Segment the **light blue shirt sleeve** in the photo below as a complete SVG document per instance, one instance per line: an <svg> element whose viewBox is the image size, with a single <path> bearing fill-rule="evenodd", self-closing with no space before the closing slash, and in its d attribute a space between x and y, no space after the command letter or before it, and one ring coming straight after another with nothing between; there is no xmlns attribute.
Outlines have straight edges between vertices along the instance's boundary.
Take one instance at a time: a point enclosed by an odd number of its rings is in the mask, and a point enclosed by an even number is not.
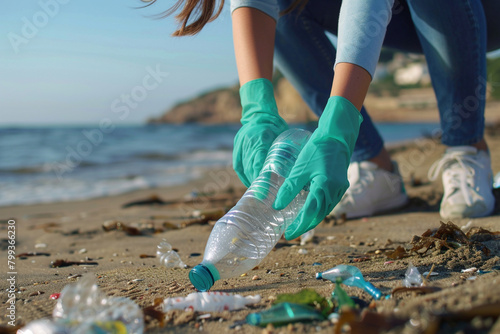
<svg viewBox="0 0 500 334"><path fill-rule="evenodd" d="M347 0L342 3L339 20L337 47L337 55L335 65L343 62L355 64L362 67L368 71L373 79L376 66L378 62L382 45L388 25L392 15L392 7L395 0Z"/></svg>
<svg viewBox="0 0 500 334"><path fill-rule="evenodd" d="M278 21L279 13L279 8L277 0L230 0L230 11L231 13L236 9L240 7L249 7L257 9L272 17L276 21Z"/></svg>

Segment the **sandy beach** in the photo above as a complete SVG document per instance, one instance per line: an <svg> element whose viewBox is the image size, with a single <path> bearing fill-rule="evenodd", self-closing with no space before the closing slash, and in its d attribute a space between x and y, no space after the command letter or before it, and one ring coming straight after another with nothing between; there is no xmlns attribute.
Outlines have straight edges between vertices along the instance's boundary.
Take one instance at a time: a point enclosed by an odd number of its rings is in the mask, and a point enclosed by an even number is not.
<svg viewBox="0 0 500 334"><path fill-rule="evenodd" d="M389 255L400 246L409 251L413 246L410 241L428 230L440 228L439 203L442 193L441 181L428 182L427 172L431 164L440 158L445 149L436 139L428 138L400 144L391 148L394 157L399 163L411 201L409 205L401 210L372 217L353 220L327 219L316 228L314 239L301 247L299 240L287 241L283 238L260 265L245 276L217 281L211 290L246 295L262 295L259 303L238 311L214 313L207 319L196 319L201 313L170 312L163 328L157 320L146 319L146 333L222 333L230 332L253 333L269 332L332 333L336 325L327 320L266 329L239 323L250 313L268 309L278 294L297 292L304 288L312 288L325 297L329 297L335 285L329 281L315 280L315 273L343 264L357 265L365 278L386 294L399 287L410 262L422 273L431 269L439 275L429 277L428 285L441 290L423 295L404 293L372 303L369 311L400 320L401 325L390 324L382 331L383 325L373 325L364 333L404 333L478 333L500 333L499 307L500 303L500 244L498 235L487 236L478 241L490 251L477 246L464 246L453 249L431 249L421 256L408 251L407 257L391 259ZM197 219L199 211L228 210L245 191L231 167L208 172L203 178L181 186L137 191L121 195L74 202L5 207L0 208L1 250L3 264L7 262L7 234L9 218L15 221L16 254L29 253L15 259L16 281L16 323L21 325L42 317L50 317L56 301L48 297L88 272L94 275L99 286L107 295L130 297L142 308L152 305L154 299L188 295L195 291L188 278L189 269L171 269L161 266L155 255L157 244L164 238L175 248L183 261L191 268L201 262L206 242L213 226L214 220ZM466 232L476 226L493 232L500 231L499 208L494 215L486 218L452 220L454 224ZM497 128L487 132L494 173L500 172L500 136ZM56 260L93 262L98 263L54 268L50 265ZM124 208L123 204L147 199L156 195L164 204L135 205ZM358 288L344 286L347 293L370 303L371 297ZM7 304L7 283L4 278L0 284L3 311ZM124 228L105 231L102 225L111 226L113 220L133 229ZM481 274L460 272L473 266L487 273ZM488 315L481 318L478 308L487 305ZM441 319L436 331L431 330L437 319ZM7 326L8 318L2 316L0 323ZM44 253L40 256L29 256L31 252ZM141 235L132 235L137 229Z"/></svg>

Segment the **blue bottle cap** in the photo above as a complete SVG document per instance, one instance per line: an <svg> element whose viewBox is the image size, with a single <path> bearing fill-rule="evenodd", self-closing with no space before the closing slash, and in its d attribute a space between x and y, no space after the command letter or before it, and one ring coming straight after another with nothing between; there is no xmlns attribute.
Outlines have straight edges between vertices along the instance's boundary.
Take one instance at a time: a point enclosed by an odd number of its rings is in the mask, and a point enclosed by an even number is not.
<svg viewBox="0 0 500 334"><path fill-rule="evenodd" d="M215 280L213 276L208 267L202 264L198 264L191 270L189 274L189 278L191 282L197 290L204 292L209 290L214 284Z"/></svg>
<svg viewBox="0 0 500 334"><path fill-rule="evenodd" d="M318 273L316 273L316 279L318 279L318 280L323 278L322 275L322 273L320 272Z"/></svg>
<svg viewBox="0 0 500 334"><path fill-rule="evenodd" d="M257 326L261 324L262 318L261 314L257 313L252 313L246 316L246 322L252 325Z"/></svg>

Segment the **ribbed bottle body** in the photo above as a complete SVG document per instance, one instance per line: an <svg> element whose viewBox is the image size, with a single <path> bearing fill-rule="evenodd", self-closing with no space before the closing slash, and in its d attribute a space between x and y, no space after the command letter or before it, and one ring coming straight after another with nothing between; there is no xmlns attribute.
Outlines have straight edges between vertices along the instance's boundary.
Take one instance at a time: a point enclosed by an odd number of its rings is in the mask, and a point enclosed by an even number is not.
<svg viewBox="0 0 500 334"><path fill-rule="evenodd" d="M227 278L237 276L250 270L261 262L269 253L277 243L283 234L287 226L293 222L302 208L308 192L303 189L285 209L279 211L272 208L278 191L291 170L301 149L310 137L310 132L304 130L294 129L285 132L276 139L269 152L261 173L233 208L215 224L206 246L204 259L202 264L208 264L217 269L220 278Z"/></svg>

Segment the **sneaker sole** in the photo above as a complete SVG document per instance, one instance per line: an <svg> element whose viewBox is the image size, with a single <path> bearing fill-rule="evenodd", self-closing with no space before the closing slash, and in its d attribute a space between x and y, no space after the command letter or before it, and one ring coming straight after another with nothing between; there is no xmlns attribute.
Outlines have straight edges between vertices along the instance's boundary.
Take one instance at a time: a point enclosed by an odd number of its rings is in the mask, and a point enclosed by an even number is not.
<svg viewBox="0 0 500 334"><path fill-rule="evenodd" d="M476 218L488 216L492 214L494 210L495 203L493 200L493 204L488 207L482 205L478 205L471 207L465 205L445 206L441 206L440 211L440 216L444 219L472 218Z"/></svg>

